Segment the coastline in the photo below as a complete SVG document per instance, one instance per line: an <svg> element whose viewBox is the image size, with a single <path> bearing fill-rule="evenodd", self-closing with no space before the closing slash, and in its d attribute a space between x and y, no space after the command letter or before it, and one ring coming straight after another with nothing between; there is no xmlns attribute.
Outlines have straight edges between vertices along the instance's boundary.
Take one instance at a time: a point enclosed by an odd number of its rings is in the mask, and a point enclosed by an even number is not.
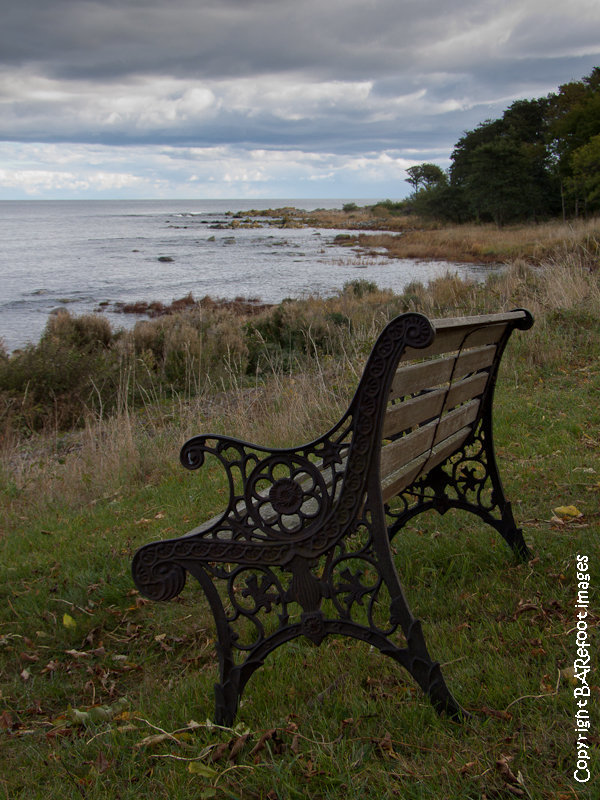
<svg viewBox="0 0 600 800"><path fill-rule="evenodd" d="M358 276L398 292L416 276L425 283L449 268L467 276L473 270L459 263L443 265L438 256L415 264L399 260L385 247L348 238L364 233L405 237L394 228L405 227L404 222L364 207L347 212L340 208L299 208L269 203L228 203L86 202L81 204L40 202L4 206L0 229L4 265L0 306L0 338L9 352L39 340L51 314L64 309L75 315L103 312L114 326L131 326L139 319L192 293L195 299L207 297L218 303L254 298L265 306L310 294L331 295ZM125 315L120 311L124 304L133 312Z"/></svg>

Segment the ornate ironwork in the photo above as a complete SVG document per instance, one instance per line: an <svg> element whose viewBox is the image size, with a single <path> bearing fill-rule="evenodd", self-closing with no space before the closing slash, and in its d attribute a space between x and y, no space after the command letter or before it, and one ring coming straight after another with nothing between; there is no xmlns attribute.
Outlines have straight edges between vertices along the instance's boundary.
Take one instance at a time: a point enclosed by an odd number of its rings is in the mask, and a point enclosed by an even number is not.
<svg viewBox="0 0 600 800"><path fill-rule="evenodd" d="M428 510L435 510L442 515L452 508L471 512L498 531L520 559L530 558L531 554L523 538L523 531L516 526L510 502L506 499L499 473L494 451L492 430L491 405L489 401L489 409L482 417L464 446L448 460L432 469L427 475L422 476L395 498L393 507L386 505L386 512L389 522L388 531L391 539L413 516Z"/></svg>
<svg viewBox="0 0 600 800"><path fill-rule="evenodd" d="M194 436L181 449L181 463L192 471L202 466L209 455L222 465L230 492L225 510L220 516L180 538L149 544L137 551L132 567L135 583L143 594L158 601L173 598L183 589L187 571L200 582L212 609L217 629L220 681L216 688L216 722L231 725L246 683L272 650L301 635L319 645L327 635L342 634L367 642L405 667L429 696L436 709L458 718L464 713L448 689L439 666L428 653L420 624L409 611L393 561L388 533L393 536L411 516L433 506L442 512L452 506L473 510L497 528L515 549L526 552L503 494L493 456L491 440L491 393L474 439L447 464L417 479L400 497L400 508L390 509L391 527L381 497L379 462L383 421L393 376L405 347L425 348L434 340L434 328L425 316L411 312L396 318L385 328L373 348L348 411L328 433L310 443L293 449L269 449L231 438L213 435ZM486 500L488 483L492 486L491 499Z"/></svg>

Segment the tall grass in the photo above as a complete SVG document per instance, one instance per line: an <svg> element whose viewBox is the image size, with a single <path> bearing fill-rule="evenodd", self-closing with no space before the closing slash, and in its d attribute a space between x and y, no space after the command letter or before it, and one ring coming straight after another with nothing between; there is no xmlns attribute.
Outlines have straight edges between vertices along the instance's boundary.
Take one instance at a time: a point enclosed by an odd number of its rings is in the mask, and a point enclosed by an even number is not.
<svg viewBox="0 0 600 800"><path fill-rule="evenodd" d="M554 221L535 225L518 225L499 228L491 224L443 226L429 228L407 224L401 236L382 233L376 234L361 234L356 241L365 249L385 247L390 255L399 258L437 259L479 262L503 262L522 257L531 262L538 262L553 255L557 248L567 252L579 252L583 258L589 258L597 261L600 248L600 219L595 218L565 223Z"/></svg>
<svg viewBox="0 0 600 800"><path fill-rule="evenodd" d="M293 444L316 435L339 418L353 392L373 339L390 318L405 310L417 310L434 316L465 315L527 306L537 319L526 343L527 358L532 367L549 369L573 362L574 353L585 354L585 340L600 315L600 269L590 266L589 256L580 249L556 254L534 267L520 259L482 285L447 274L425 285L414 281L401 296L380 291L366 281L353 282L335 297L287 302L250 320L227 313L209 314L185 313L138 324L132 332L115 334L97 317L75 319L65 314L52 319L40 345L24 352L29 372L23 396L3 394L5 407L0 474L10 508L48 505L59 501L75 507L120 490L152 483L171 470L181 441L202 429L223 432L263 444ZM38 378L33 365L46 353L49 341L55 349L62 344L67 355L93 353L86 392L66 392L67 411L61 410L59 389L50 391L51 403L43 417L40 398L33 387ZM560 345L548 346L549 336L558 326L565 331ZM19 355L3 365L9 374L12 362L23 369ZM37 431L32 421L35 410L44 424ZM78 422L75 427L65 427L61 420Z"/></svg>

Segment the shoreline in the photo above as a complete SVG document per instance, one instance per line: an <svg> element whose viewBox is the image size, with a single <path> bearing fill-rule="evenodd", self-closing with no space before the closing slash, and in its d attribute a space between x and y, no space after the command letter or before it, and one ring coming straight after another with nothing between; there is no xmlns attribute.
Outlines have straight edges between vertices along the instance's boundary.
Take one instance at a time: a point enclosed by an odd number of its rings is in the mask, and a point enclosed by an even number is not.
<svg viewBox="0 0 600 800"><path fill-rule="evenodd" d="M283 228L313 227L319 229L343 229L357 232L346 236L345 246L358 248L364 255L376 249L379 256L384 250L389 259L436 260L460 263L500 264L520 258L533 264L550 255L557 248L581 243L584 247L592 236L596 242L600 237L600 217L580 218L569 220L553 219L542 222L517 223L500 227L492 223L479 223L447 224L425 220L401 210L401 205L386 201L372 206L308 211L292 207L286 207L232 213L231 227L254 227L256 217L270 218L269 226Z"/></svg>

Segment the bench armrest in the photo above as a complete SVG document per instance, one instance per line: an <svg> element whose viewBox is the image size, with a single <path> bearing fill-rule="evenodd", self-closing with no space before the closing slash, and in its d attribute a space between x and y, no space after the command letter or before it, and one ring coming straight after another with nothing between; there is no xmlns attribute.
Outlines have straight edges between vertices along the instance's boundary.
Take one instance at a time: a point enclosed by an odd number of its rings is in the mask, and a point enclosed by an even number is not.
<svg viewBox="0 0 600 800"><path fill-rule="evenodd" d="M202 536L225 535L228 530L233 538L240 536L248 541L258 538L284 538L296 534L304 534L330 512L342 481L349 444L342 421L333 430L313 442L293 448L282 449L265 447L234 438L210 434L194 436L183 445L180 455L182 465L192 471L203 465L207 456L213 456L222 464L228 480L229 496L224 512L209 525L204 525L194 531Z"/></svg>

